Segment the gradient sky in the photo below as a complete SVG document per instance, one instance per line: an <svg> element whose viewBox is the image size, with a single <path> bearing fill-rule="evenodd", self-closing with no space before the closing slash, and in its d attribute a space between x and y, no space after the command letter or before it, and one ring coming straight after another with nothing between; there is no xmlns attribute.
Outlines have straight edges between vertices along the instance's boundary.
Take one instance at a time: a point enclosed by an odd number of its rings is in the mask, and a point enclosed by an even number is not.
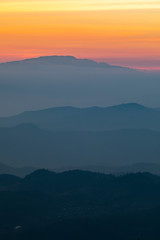
<svg viewBox="0 0 160 240"><path fill-rule="evenodd" d="M113 64L127 65L142 68L151 68L160 69L160 1L146 0L139 1L131 0L63 0L48 0L44 1L34 0L0 0L0 62L40 56L43 55L73 55L80 58L92 58L99 61L103 60Z"/></svg>

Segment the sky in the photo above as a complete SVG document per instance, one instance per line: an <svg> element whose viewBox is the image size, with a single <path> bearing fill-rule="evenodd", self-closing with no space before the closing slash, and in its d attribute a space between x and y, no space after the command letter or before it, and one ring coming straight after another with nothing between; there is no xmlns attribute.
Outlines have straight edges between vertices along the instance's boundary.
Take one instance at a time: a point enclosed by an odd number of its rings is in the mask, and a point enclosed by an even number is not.
<svg viewBox="0 0 160 240"><path fill-rule="evenodd" d="M0 62L10 61L20 59L29 58L47 55L72 55L79 58L87 58L94 59L98 61L106 61L112 64L147 69L160 69L160 1L146 0L136 1L138 0L44 0L0 0Z"/></svg>

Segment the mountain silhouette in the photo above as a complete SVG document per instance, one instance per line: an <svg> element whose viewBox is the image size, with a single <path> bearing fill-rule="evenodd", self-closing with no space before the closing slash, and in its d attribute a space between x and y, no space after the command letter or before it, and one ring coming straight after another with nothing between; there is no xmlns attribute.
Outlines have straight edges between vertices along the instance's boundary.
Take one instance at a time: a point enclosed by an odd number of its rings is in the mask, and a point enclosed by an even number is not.
<svg viewBox="0 0 160 240"><path fill-rule="evenodd" d="M21 177L23 177L27 175L35 170L36 169L32 167L28 167L18 168L12 167L3 163L0 163L0 174L4 174L13 175Z"/></svg>
<svg viewBox="0 0 160 240"><path fill-rule="evenodd" d="M10 240L45 239L50 240L54 238L62 240L69 239L76 239L80 240L85 239L106 239L117 240L118 236L122 239L137 239L137 236L143 236L144 239L148 240L152 238L158 240L159 236L160 198L160 177L146 173L130 174L118 177L102 174L80 171L69 171L58 174L45 170L38 170L23 178L19 178L8 175L0 175L0 210L2 219L0 222L0 233L1 239Z"/></svg>
<svg viewBox="0 0 160 240"><path fill-rule="evenodd" d="M65 106L87 107L90 106L108 106L131 102L137 102L143 105L151 107L159 107L160 94L158 89L160 89L159 78L159 73L142 72L127 68L116 66L112 66L106 63L98 63L89 59L79 59L72 56L48 56L14 62L0 64L0 95L1 99L0 106L0 116L10 116L27 110L42 109L50 107Z"/></svg>
<svg viewBox="0 0 160 240"><path fill-rule="evenodd" d="M143 128L156 130L160 130L160 112L156 109L148 108L138 104L134 103L127 104L123 104L116 106L108 107L104 108L100 107L78 108L72 107L60 107L45 109L45 110L25 112L21 114L12 117L0 118L0 127L9 127L14 126L25 123L29 123L46 130L65 131L100 131L118 129L128 128L135 129L141 129Z"/></svg>
<svg viewBox="0 0 160 240"><path fill-rule="evenodd" d="M101 62L99 63L95 61L88 59L79 59L73 56L44 56L42 57L34 58L17 61L2 63L1 62L0 67L3 67L7 65L12 65L14 66L19 64L21 65L25 64L29 64L34 65L34 63L38 64L42 65L40 64L59 65L74 66L83 67L87 67L106 68L118 68L130 70L126 67L114 66L110 65L104 62Z"/></svg>

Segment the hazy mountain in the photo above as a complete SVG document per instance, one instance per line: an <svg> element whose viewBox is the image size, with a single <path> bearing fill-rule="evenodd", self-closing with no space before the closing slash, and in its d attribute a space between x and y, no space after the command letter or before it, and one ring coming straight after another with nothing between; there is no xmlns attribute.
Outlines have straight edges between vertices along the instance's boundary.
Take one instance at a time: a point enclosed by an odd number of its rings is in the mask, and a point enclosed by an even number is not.
<svg viewBox="0 0 160 240"><path fill-rule="evenodd" d="M114 168L110 169L110 173L122 174L131 173L145 172L149 172L153 174L160 175L160 166L159 164L151 163L143 163L139 162L139 163L132 164L127 166L127 165L122 167L116 168Z"/></svg>
<svg viewBox="0 0 160 240"><path fill-rule="evenodd" d="M103 62L99 63L98 63L95 61L88 59L78 59L72 56L44 56L42 57L34 58L30 59L26 59L18 61L2 63L1 62L0 67L6 67L11 66L16 67L14 66L21 65L19 66L24 67L27 65L32 65L36 64L43 65L60 65L73 66L84 67L88 67L107 68L120 68L128 70L130 69L118 66L115 67Z"/></svg>
<svg viewBox="0 0 160 240"><path fill-rule="evenodd" d="M16 168L12 167L2 163L0 163L0 174L8 174L15 175L21 177L23 177L34 171L35 169L32 167Z"/></svg>
<svg viewBox="0 0 160 240"><path fill-rule="evenodd" d="M160 97L160 88L159 73L141 72L125 68L111 66L105 63L97 63L91 60L83 59L77 59L71 56L53 56L49 57L44 57L15 62L0 64L0 112L1 116L8 115L12 115L27 110L40 109L55 106L74 106L78 107L99 106L106 106L115 105L128 102L138 102L147 106L159 107Z"/></svg>
<svg viewBox="0 0 160 240"><path fill-rule="evenodd" d="M160 112L156 109L147 108L141 105L134 103L124 104L116 106L103 108L98 107L84 108L65 107L53 108L37 111L25 112L19 115L11 117L4 118L0 118L0 126L2 127L15 126L19 124L26 123L31 123L41 128L49 130L62 131L97 131L117 129L128 128L134 128L139 129L144 128L151 129L160 130Z"/></svg>
<svg viewBox="0 0 160 240"><path fill-rule="evenodd" d="M56 168L51 170L57 172L62 172L66 171L79 169L80 170L86 171L97 172L107 174L112 174L117 176L122 175L124 175L130 173L139 173L148 172L152 174L159 175L160 175L160 164L152 163L147 162L149 163L138 162L140 163L136 163L128 165L124 165L120 167L117 166L117 167L94 165L85 165L80 167L68 166L64 167L66 168Z"/></svg>
<svg viewBox="0 0 160 240"><path fill-rule="evenodd" d="M160 235L159 227L160 207L160 177L152 175L147 173L131 174L119 177L115 177L111 175L107 175L80 171L71 171L58 174L44 170L38 170L23 179L8 175L4 175L0 176L1 181L0 188L0 210L1 214L0 225L0 235L2 240L44 239L49 240L54 238L59 240L70 239L76 239L80 240L85 239L108 239L115 240L119 238L127 240L132 239L137 240L139 236L147 240L151 239L158 240Z"/></svg>
<svg viewBox="0 0 160 240"><path fill-rule="evenodd" d="M48 67L52 65L52 66L56 65L60 65L73 66L83 67L87 68L88 67L93 68L91 67L100 68L105 68L119 69L129 71L136 72L136 70L131 68L119 66L115 66L108 64L104 62L97 62L93 60L89 59L79 59L73 56L58 56L54 55L56 56L45 56L34 58L21 60L19 61L8 62L4 63L0 63L0 68L11 67L13 66L14 67L18 65L19 65L22 67L26 67L26 65L35 65L36 67L36 64L43 65L47 65Z"/></svg>
<svg viewBox="0 0 160 240"><path fill-rule="evenodd" d="M139 173L148 172L152 174L159 175L160 175L160 164L150 163L134 163L136 164L127 165L119 167L115 167L95 165L85 165L85 164L82 166L68 166L60 168L53 168L55 169L50 168L50 170L51 170L58 173L58 172L62 172L72 170L79 170L88 171L107 174L120 175L124 175L130 173ZM0 164L0 174L7 175L5 174L18 176L20 177L24 177L29 174L36 170L34 169L36 168L30 167L17 168L1 163Z"/></svg>
<svg viewBox="0 0 160 240"><path fill-rule="evenodd" d="M30 124L24 124L11 128L0 128L0 156L1 162L12 166L19 167L31 166L35 167L60 168L70 166L80 167L85 165L122 166L139 162L160 163L160 132L157 132L149 130L120 130L110 131L88 132L55 132L42 130Z"/></svg>

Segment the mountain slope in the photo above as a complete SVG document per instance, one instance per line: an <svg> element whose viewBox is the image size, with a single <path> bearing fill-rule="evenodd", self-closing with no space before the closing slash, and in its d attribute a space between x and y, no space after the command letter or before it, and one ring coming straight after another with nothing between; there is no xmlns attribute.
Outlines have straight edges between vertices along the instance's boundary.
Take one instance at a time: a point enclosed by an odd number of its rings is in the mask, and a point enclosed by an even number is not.
<svg viewBox="0 0 160 240"><path fill-rule="evenodd" d="M3 182L3 189L0 188L0 210L1 214L0 225L0 235L2 240L46 239L50 240L54 238L59 240L70 239L86 240L97 239L108 239L115 240L119 238L127 240L130 239L137 240L139 236L147 240L151 239L158 240L160 235L159 227L160 207L160 177L155 176L147 173L131 174L119 177L108 175L78 171L71 171L58 174L44 170L39 170L22 179L16 178L12 176L5 176L6 181ZM16 185L10 182L11 177L15 181Z"/></svg>
<svg viewBox="0 0 160 240"><path fill-rule="evenodd" d="M13 66L20 65L22 66L26 64L31 65L37 64L42 65L48 65L46 64L53 65L63 65L70 66L87 67L106 68L121 68L121 69L134 71L133 69L117 66L112 66L104 62L101 62L99 63L95 61L88 59L77 59L76 57L72 56L45 56L41 57L16 61L11 62L3 63L0 64L0 68L3 67Z"/></svg>
<svg viewBox="0 0 160 240"><path fill-rule="evenodd" d="M79 167L86 165L118 166L122 166L138 162L159 163L160 155L160 132L157 132L149 130L118 130L110 131L88 132L55 132L42 130L30 124L24 124L19 126L11 128L0 128L0 156L1 162L14 166L22 167L26 166L54 168L59 168L72 166Z"/></svg>
<svg viewBox="0 0 160 240"><path fill-rule="evenodd" d="M99 105L100 106L108 106L120 104L120 103L135 102L148 106L159 107L160 93L159 88L160 90L159 74L135 71L131 69L110 66L104 63L97 63L91 60L83 59L77 59L71 56L52 56L50 57L46 57L2 64L0 64L0 116L14 115L25 110L41 109L54 106L72 106L83 107Z"/></svg>
<svg viewBox="0 0 160 240"><path fill-rule="evenodd" d="M0 163L0 174L6 174L15 175L21 177L23 177L34 171L35 169L31 167L17 168L12 167L7 165L3 163Z"/></svg>
<svg viewBox="0 0 160 240"><path fill-rule="evenodd" d="M85 108L63 107L52 108L44 110L37 111L25 112L19 115L11 117L5 118L0 118L0 126L2 127L15 126L19 124L26 123L31 123L41 128L50 130L61 131L97 131L117 129L128 128L135 128L139 129L144 128L151 129L160 130L160 112L155 109L147 108L141 105L134 103L129 103L116 106L103 108L97 107Z"/></svg>

